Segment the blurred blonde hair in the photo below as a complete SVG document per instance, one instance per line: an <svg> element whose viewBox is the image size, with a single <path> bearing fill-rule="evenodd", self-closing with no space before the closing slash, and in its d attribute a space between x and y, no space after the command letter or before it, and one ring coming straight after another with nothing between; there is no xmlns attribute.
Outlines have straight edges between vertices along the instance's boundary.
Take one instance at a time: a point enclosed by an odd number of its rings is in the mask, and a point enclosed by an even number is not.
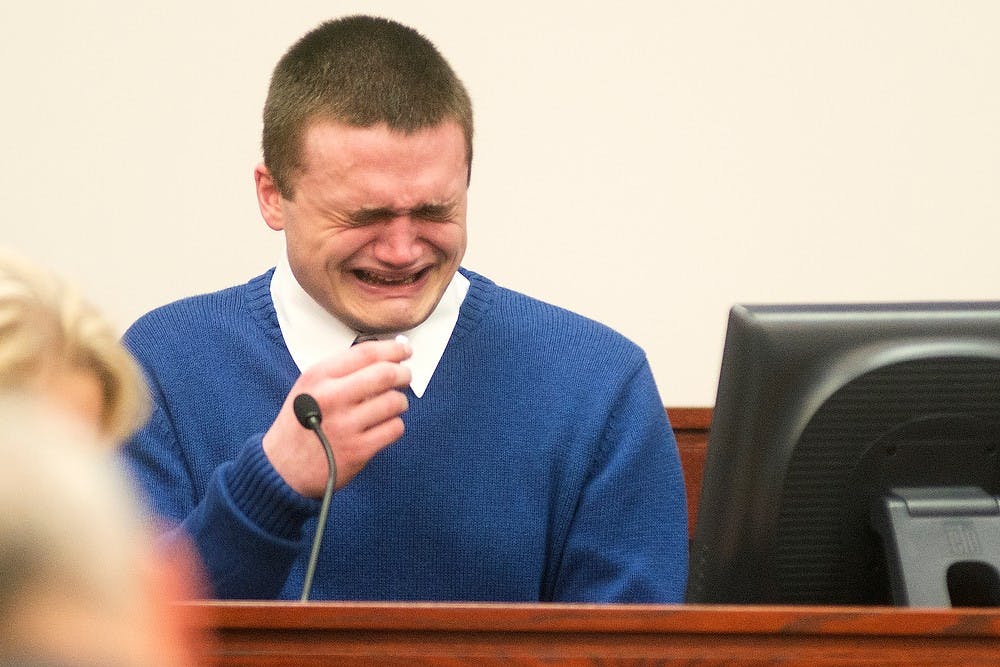
<svg viewBox="0 0 1000 667"><path fill-rule="evenodd" d="M88 371L98 380L102 392L101 431L111 442L120 443L143 424L149 413L149 398L146 385L138 366L103 316L74 289L54 275L0 248L0 392L31 390L47 374L64 369Z"/></svg>

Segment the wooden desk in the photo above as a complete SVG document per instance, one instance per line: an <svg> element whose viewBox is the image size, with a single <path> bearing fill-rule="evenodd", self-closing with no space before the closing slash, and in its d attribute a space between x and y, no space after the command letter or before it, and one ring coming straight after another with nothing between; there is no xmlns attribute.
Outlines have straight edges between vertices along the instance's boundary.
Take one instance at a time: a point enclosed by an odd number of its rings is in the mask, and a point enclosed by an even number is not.
<svg viewBox="0 0 1000 667"><path fill-rule="evenodd" d="M619 605L327 603L266 603L204 602L181 605L197 627L215 634L217 642L204 647L204 665L292 666L297 665L674 665L788 664L793 665L994 665L1000 663L1000 613L983 610L924 610L881 608L825 608Z"/></svg>

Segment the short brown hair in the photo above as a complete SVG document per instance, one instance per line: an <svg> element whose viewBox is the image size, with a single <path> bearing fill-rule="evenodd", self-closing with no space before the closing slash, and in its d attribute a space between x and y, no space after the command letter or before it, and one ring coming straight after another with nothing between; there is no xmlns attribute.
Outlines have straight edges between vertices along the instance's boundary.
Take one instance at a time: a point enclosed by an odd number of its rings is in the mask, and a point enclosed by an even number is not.
<svg viewBox="0 0 1000 667"><path fill-rule="evenodd" d="M331 120L358 127L368 127L385 122L391 130L410 133L451 120L459 123L465 136L467 161L471 166L473 126L471 101L465 87L432 43L413 29L387 19L364 16L353 16L323 23L296 42L280 60L273 73L264 109L262 145L265 163L281 195L287 199L293 198L293 175L301 167L300 154L303 136L309 124L318 119Z"/></svg>

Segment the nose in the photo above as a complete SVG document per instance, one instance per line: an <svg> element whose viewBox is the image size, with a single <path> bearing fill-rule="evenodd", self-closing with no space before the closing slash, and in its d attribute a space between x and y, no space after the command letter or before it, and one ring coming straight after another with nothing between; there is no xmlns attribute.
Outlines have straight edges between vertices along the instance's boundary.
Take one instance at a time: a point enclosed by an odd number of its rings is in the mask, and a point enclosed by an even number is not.
<svg viewBox="0 0 1000 667"><path fill-rule="evenodd" d="M421 254L418 230L418 224L408 213L394 217L382 223L374 244L374 255L377 260L387 265L403 267L413 264L418 260Z"/></svg>

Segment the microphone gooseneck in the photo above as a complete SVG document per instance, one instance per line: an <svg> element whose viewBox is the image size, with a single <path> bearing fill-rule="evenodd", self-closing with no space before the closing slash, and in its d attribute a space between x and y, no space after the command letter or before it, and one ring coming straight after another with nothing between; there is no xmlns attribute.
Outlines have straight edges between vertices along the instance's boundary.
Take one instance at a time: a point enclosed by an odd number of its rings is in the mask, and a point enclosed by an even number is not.
<svg viewBox="0 0 1000 667"><path fill-rule="evenodd" d="M318 437L326 454L328 466L328 475L310 555L305 575L300 602L308 601L330 503L333 493L336 476L336 467L331 446L321 428L322 414L318 404L314 397L306 393L297 395L293 402L293 410L299 422L304 428L314 431Z"/></svg>

